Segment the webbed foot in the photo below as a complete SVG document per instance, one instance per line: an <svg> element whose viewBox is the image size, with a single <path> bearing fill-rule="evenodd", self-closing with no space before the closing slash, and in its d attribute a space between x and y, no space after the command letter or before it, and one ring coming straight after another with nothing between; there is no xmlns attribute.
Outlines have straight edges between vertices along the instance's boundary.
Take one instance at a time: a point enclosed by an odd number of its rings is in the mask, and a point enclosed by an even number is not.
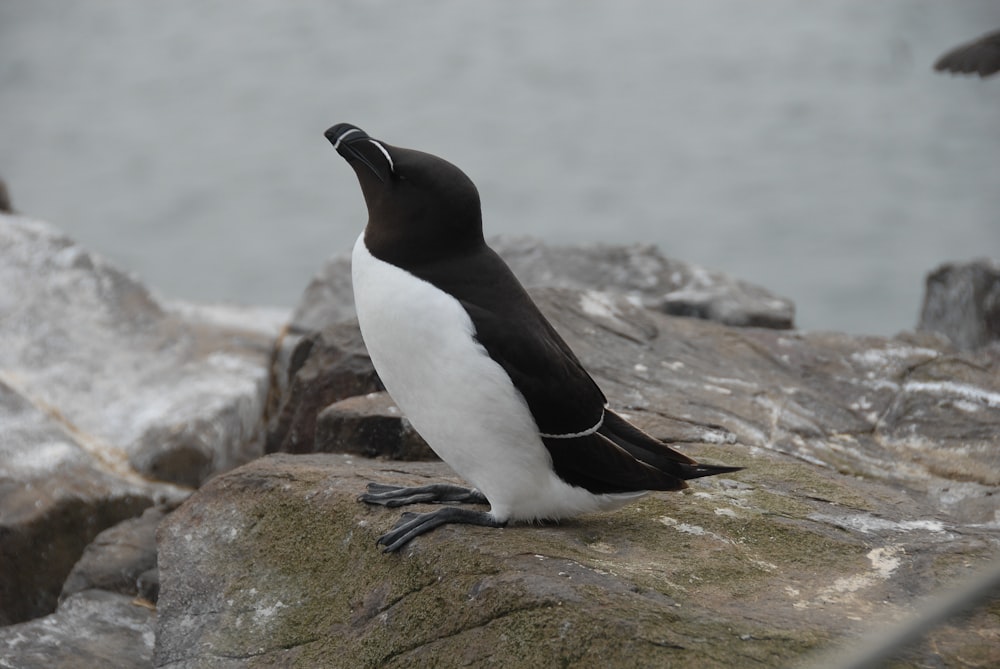
<svg viewBox="0 0 1000 669"><path fill-rule="evenodd" d="M453 502L457 503L488 504L486 497L477 490L451 484L433 484L415 487L394 486L376 483L368 483L367 491L358 497L358 501L386 506L391 508L418 503L444 503Z"/></svg>
<svg viewBox="0 0 1000 669"><path fill-rule="evenodd" d="M416 537L445 524L459 523L498 528L506 526L506 522L497 521L489 512L478 511L450 506L432 512L424 513L418 513L406 512L391 530L377 539L376 544L383 546L383 552L394 552Z"/></svg>

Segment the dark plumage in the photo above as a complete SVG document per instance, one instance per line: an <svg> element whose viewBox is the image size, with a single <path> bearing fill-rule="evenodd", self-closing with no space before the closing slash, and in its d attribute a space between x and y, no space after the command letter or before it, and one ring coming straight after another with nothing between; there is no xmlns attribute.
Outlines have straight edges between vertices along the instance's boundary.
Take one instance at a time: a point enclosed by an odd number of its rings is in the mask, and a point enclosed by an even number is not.
<svg viewBox="0 0 1000 669"><path fill-rule="evenodd" d="M427 514L408 515L379 541L387 551L396 550L412 538L448 522L499 527L508 522L566 518L583 513L617 508L651 490L679 490L688 479L734 471L740 468L699 464L635 427L607 408L606 397L569 347L543 315L505 263L484 241L478 192L470 179L451 163L430 154L384 144L353 125L339 123L325 135L356 172L369 212L369 222L353 248L352 267L358 320L373 363L389 393L435 452L476 487L476 491L441 484L412 489L372 485L361 500L393 507L417 502L490 503L489 513L451 507Z"/></svg>

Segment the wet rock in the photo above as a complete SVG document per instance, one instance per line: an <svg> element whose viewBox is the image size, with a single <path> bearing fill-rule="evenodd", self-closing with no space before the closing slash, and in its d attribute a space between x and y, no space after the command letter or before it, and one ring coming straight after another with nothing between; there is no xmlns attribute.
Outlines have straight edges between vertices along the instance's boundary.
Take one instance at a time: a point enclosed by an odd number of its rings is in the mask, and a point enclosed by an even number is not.
<svg viewBox="0 0 1000 669"><path fill-rule="evenodd" d="M380 392L350 398L334 403L322 411L317 417L315 447L314 452L352 453L370 458L383 457L398 460L435 460L437 457L404 416L386 392Z"/></svg>
<svg viewBox="0 0 1000 669"><path fill-rule="evenodd" d="M268 366L276 329L268 319L224 323L225 315L205 316L209 310L161 304L143 285L47 225L21 217L0 215L0 282L5 288L0 300L1 373L36 404L54 408L72 428L91 440L113 445L126 454L132 466L147 476L195 485L209 475L243 463L262 452L261 416L268 385Z"/></svg>
<svg viewBox="0 0 1000 669"><path fill-rule="evenodd" d="M0 628L0 667L22 669L77 669L81 667L113 667L117 669L147 669L151 664L154 636L155 614L151 607L134 604L132 597L98 590L86 590L64 600L56 613L28 622Z"/></svg>
<svg viewBox="0 0 1000 669"><path fill-rule="evenodd" d="M161 590L155 658L156 667L377 666L688 666L692 667L785 666L839 637L860 634L873 619L893 619L912 611L926 593L984 561L996 548L995 531L959 522L930 502L878 480L864 480L766 450L726 444L683 447L697 458L748 466L738 475L694 481L689 494L656 493L617 512L551 525L492 528L446 526L415 540L398 555L383 555L373 542L397 520L401 511L367 507L354 501L368 480L407 486L456 478L440 463L389 463L342 455L271 455L212 480L165 521L160 530ZM1000 660L993 638L997 625L988 611L933 633L930 641L908 651L918 665L945 666L970 653L988 663Z"/></svg>
<svg viewBox="0 0 1000 669"><path fill-rule="evenodd" d="M972 351L1000 341L1000 264L989 259L962 264L945 264L928 274L918 330L937 333L945 336L959 351Z"/></svg>
<svg viewBox="0 0 1000 669"><path fill-rule="evenodd" d="M102 532L89 544L64 583L60 597L60 601L85 590L98 589L136 597L139 593L139 578L145 574L146 581L156 581L147 572L156 570L156 529L166 514L167 507L149 507L140 517L126 520Z"/></svg>

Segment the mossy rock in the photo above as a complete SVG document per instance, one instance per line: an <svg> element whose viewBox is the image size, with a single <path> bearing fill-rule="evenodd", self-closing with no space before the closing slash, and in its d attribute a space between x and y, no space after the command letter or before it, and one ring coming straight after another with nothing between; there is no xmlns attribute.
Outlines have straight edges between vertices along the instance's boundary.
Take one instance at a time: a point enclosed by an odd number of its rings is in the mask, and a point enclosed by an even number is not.
<svg viewBox="0 0 1000 669"><path fill-rule="evenodd" d="M156 660L157 667L485 667L715 667L787 665L840 637L863 632L868 620L899 617L940 581L966 569L991 551L987 535L945 536L936 527L903 529L909 513L923 512L919 505L900 508L901 493L769 453L758 455L755 468L728 477L698 480L685 494L653 494L617 512L585 517L560 524L490 528L447 526L414 540L397 554L381 554L374 540L395 523L400 511L366 507L355 500L369 480L410 486L454 477L443 464L370 461L341 455L269 456L212 480L160 526L161 589ZM959 627L950 631L951 652L1000 659L980 629ZM836 520L854 515L881 519L873 530ZM715 446L720 460L733 461L739 446Z"/></svg>

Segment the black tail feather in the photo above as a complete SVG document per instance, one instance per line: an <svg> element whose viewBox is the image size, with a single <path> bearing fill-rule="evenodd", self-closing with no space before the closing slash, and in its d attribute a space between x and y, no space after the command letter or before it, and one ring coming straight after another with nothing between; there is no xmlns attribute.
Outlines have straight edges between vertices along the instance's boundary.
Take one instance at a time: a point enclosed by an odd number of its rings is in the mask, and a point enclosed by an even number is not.
<svg viewBox="0 0 1000 669"><path fill-rule="evenodd" d="M675 450L631 424L610 410L606 410L603 424L599 433L630 454L634 458L659 470L685 480L738 471L744 468L728 466L702 464Z"/></svg>
<svg viewBox="0 0 1000 669"><path fill-rule="evenodd" d="M709 465L700 463L696 465L679 465L684 473L680 476L685 479L691 479L739 471L744 467L732 466Z"/></svg>

